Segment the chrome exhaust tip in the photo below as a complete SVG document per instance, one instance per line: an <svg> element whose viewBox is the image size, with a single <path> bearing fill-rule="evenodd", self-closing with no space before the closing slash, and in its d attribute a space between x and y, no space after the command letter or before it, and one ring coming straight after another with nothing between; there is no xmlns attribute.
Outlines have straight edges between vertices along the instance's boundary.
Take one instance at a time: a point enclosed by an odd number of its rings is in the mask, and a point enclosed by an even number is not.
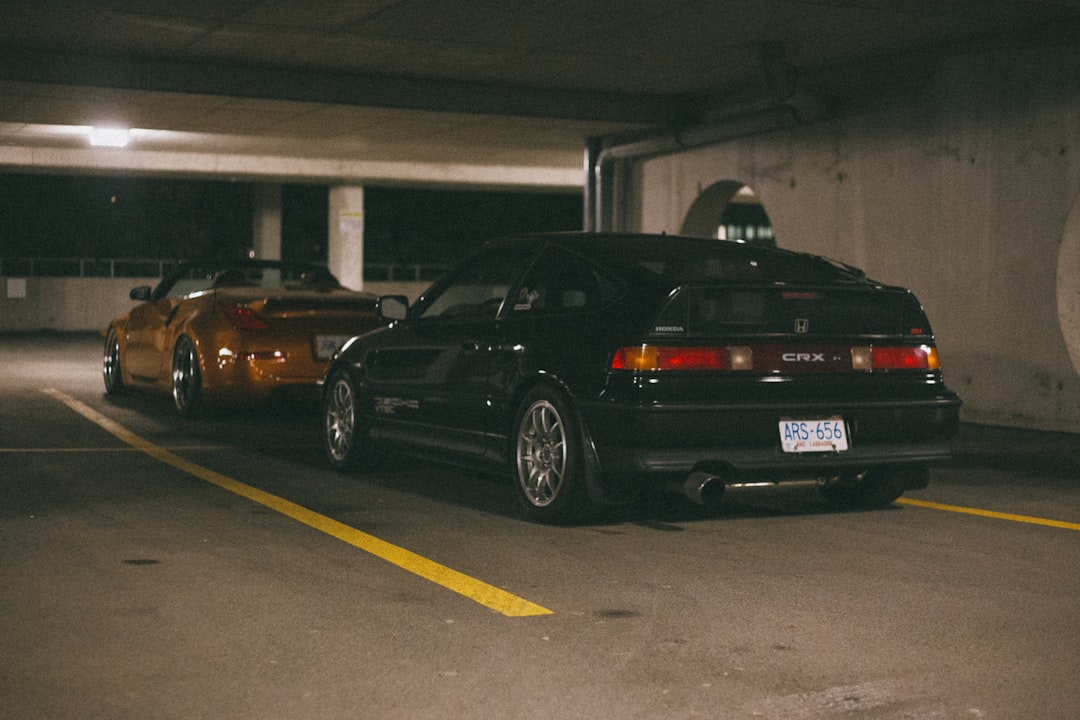
<svg viewBox="0 0 1080 720"><path fill-rule="evenodd" d="M713 509L719 505L725 492L725 485L723 481L714 475L698 472L694 472L682 484L682 492L688 499L697 504Z"/></svg>

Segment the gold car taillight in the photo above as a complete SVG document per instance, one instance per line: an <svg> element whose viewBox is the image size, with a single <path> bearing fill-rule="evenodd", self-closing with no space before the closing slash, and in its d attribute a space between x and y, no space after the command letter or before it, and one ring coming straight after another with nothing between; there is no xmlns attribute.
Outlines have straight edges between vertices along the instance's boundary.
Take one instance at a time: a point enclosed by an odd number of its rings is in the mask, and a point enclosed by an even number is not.
<svg viewBox="0 0 1080 720"><path fill-rule="evenodd" d="M234 351L228 348L221 348L218 352L219 359L223 361L230 360L239 362L244 361L263 361L284 362L288 357L287 353L279 350L259 351Z"/></svg>
<svg viewBox="0 0 1080 720"><path fill-rule="evenodd" d="M268 323L250 308L244 305L236 304L227 304L221 308L226 317L235 329L242 331L263 330L269 328Z"/></svg>

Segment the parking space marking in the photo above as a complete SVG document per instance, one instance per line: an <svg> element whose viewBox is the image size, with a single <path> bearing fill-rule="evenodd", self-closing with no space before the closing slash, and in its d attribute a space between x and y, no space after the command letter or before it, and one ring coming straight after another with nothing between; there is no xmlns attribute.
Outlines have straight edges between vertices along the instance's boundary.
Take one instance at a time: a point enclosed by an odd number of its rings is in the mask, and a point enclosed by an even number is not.
<svg viewBox="0 0 1080 720"><path fill-rule="evenodd" d="M554 614L550 610L414 553L284 499L192 463L164 448L144 439L65 393L49 388L44 392L132 447L166 464L284 515L474 601L507 617L524 617Z"/></svg>
<svg viewBox="0 0 1080 720"><path fill-rule="evenodd" d="M73 453L119 453L140 452L140 448L128 447L65 447L59 448L37 447L30 448L26 447L0 448L0 453L25 454L33 454L37 453L44 454ZM171 450L196 451L217 450L226 449L227 446L219 445L193 445L189 446L167 446Z"/></svg>
<svg viewBox="0 0 1080 720"><path fill-rule="evenodd" d="M975 515L990 518L1051 527L1076 531L1080 531L1080 523L1068 522L1015 514L931 502L907 498L900 498L896 502L900 504L957 513Z"/></svg>

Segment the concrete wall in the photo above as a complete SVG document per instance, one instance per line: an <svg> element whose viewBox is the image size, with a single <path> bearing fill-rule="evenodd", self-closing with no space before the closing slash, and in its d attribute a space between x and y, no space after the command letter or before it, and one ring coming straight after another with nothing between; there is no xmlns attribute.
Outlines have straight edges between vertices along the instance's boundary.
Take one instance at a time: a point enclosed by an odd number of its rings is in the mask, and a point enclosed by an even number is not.
<svg viewBox="0 0 1080 720"><path fill-rule="evenodd" d="M820 253L863 267L872 278L912 287L925 305L939 339L947 381L964 397L963 417L972 422L1080 432L1080 89L1080 47L1067 47L982 49L937 62L931 74L905 94L826 123L743 139L642 163L634 171L637 211L628 223L647 231L678 232L694 200L713 183L732 180L751 185L774 223L778 246Z"/></svg>
<svg viewBox="0 0 1080 720"><path fill-rule="evenodd" d="M159 278L13 278L0 278L0 332L30 332L44 330L82 332L87 331L104 331L112 319L129 311L135 305L128 295L131 288L141 285L155 285ZM413 301L427 287L429 283L401 282L366 282L364 290L377 294L405 294ZM20 297L8 297L13 294Z"/></svg>
<svg viewBox="0 0 1080 720"><path fill-rule="evenodd" d="M42 330L77 331L104 330L111 319L128 311L135 304L127 297L130 289L139 285L155 285L159 280L155 278L68 278L32 277L28 278L0 278L0 332L22 332Z"/></svg>

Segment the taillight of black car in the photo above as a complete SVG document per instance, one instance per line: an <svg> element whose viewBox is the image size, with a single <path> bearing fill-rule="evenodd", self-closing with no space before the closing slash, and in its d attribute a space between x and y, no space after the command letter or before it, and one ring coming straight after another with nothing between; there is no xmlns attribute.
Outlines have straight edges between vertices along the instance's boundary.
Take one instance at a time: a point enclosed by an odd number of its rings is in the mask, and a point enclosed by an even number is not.
<svg viewBox="0 0 1080 720"><path fill-rule="evenodd" d="M936 346L924 344L914 346L870 345L865 346L765 344L719 346L673 346L647 344L619 348L613 355L610 369L633 371L749 371L793 374L837 372L882 372L908 370L935 371L941 368Z"/></svg>

